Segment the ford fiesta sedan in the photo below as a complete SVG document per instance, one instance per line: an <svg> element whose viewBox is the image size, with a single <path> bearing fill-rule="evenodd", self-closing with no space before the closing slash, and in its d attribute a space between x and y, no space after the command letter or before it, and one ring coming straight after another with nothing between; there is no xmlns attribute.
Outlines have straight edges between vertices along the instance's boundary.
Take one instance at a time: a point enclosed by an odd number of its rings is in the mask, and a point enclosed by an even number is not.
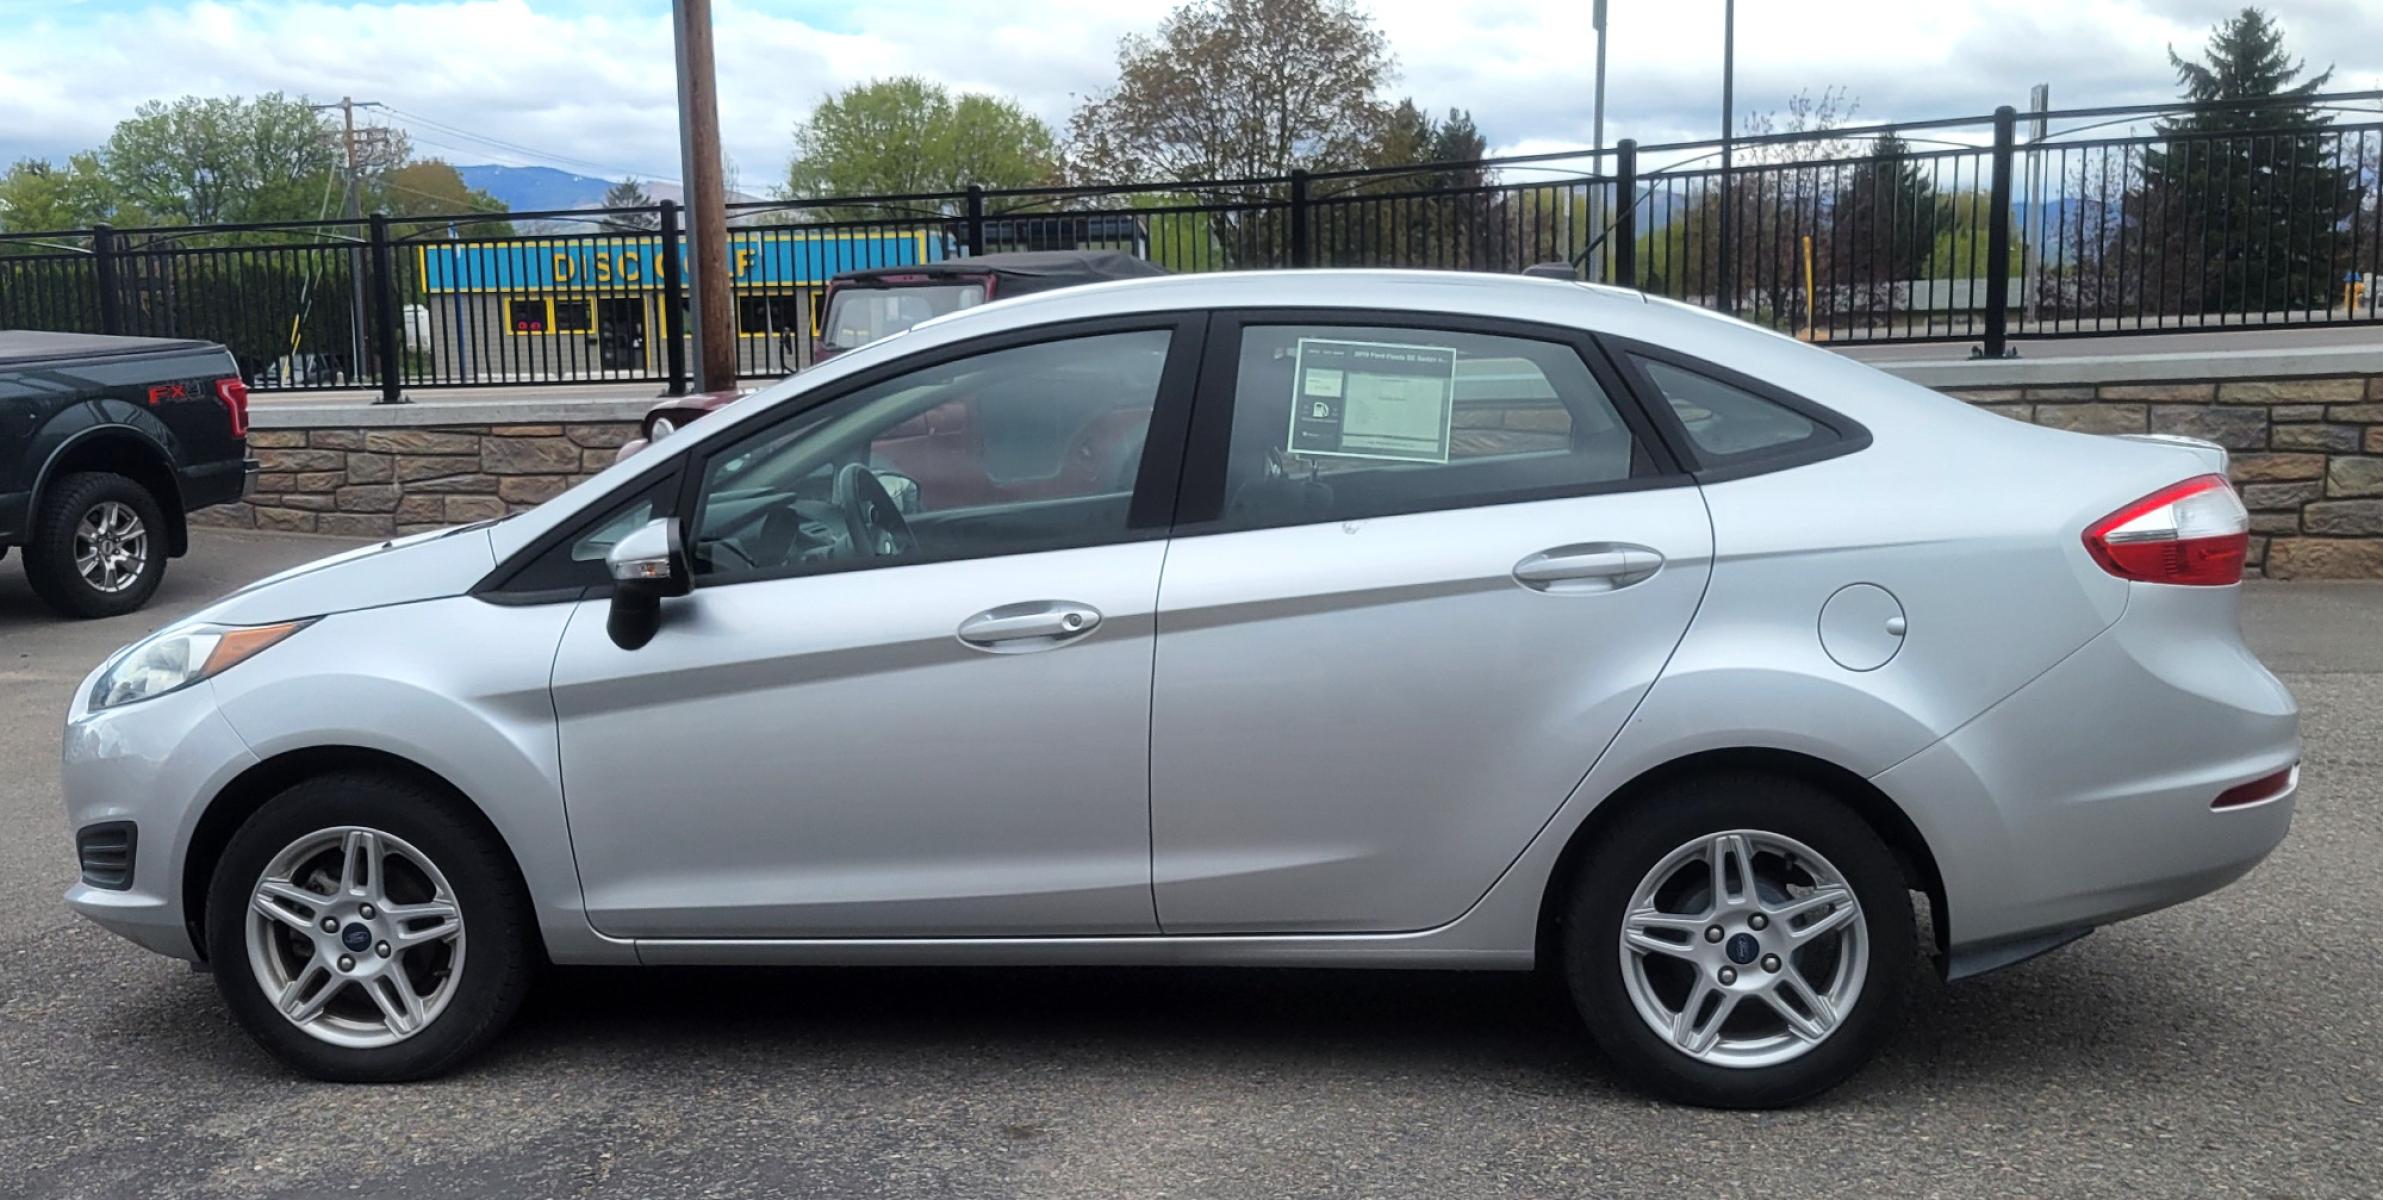
<svg viewBox="0 0 2383 1200"><path fill-rule="evenodd" d="M399 1081L448 1070L498 1035L538 964L1180 964L1553 970L1619 1071L1662 1095L1714 1106L1782 1105L1843 1081L1881 1045L1923 952L1953 979L2001 967L2243 876L2287 833L2300 758L2295 703L2238 637L2247 520L2215 446L2086 436L2008 421L1795 341L1634 293L1532 278L1315 271L1107 284L974 308L856 351L730 407L525 515L358 549L257 583L112 656L74 693L64 743L64 785L82 873L69 905L150 950L208 964L232 1013L274 1055L325 1079Z"/></svg>

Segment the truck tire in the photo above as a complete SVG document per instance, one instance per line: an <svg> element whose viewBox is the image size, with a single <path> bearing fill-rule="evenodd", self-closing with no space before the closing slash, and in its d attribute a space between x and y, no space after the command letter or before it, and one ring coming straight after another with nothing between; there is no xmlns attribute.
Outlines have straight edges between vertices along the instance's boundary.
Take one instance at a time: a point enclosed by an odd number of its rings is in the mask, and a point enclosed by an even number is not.
<svg viewBox="0 0 2383 1200"><path fill-rule="evenodd" d="M151 598L162 580L168 549L165 517L154 495L132 479L106 472L79 472L61 477L50 486L35 517L24 551L25 571L30 586L41 600L59 614L76 618L110 617L138 610Z"/></svg>

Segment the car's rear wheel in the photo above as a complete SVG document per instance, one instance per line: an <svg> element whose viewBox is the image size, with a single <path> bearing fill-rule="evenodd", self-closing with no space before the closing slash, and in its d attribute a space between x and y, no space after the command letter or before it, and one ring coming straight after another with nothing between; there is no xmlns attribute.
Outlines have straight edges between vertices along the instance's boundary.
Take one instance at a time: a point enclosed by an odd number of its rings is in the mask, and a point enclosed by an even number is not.
<svg viewBox="0 0 2383 1200"><path fill-rule="evenodd" d="M1593 1035L1634 1083L1672 1099L1720 1107L1767 1107L1796 1103L1845 1080L1873 1056L1901 1006L1916 948L1911 901L1893 853L1861 818L1823 789L1799 780L1749 772L1684 779L1638 799L1582 862L1563 931L1564 963L1570 990Z"/></svg>
<svg viewBox="0 0 2383 1200"><path fill-rule="evenodd" d="M46 604L63 615L82 618L107 617L135 611L148 601L162 581L168 550L164 514L150 491L126 476L103 472L80 472L59 478L48 490L25 548L25 569L29 585Z"/></svg>
<svg viewBox="0 0 2383 1200"><path fill-rule="evenodd" d="M439 1074L487 1044L513 1016L529 986L535 951L529 907L501 846L448 795L406 779L374 773L334 773L299 782L268 802L233 834L209 887L208 948L220 992L238 1020L268 1050L308 1074L337 1081L390 1082Z"/></svg>

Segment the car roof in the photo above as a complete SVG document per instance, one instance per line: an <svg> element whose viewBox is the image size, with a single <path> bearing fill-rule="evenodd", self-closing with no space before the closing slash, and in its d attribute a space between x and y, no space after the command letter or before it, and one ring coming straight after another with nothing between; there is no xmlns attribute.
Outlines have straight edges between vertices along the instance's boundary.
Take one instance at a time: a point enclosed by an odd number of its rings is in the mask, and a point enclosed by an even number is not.
<svg viewBox="0 0 2383 1200"><path fill-rule="evenodd" d="M1548 320L1578 320L1582 303L1644 305L1644 297L1637 291L1542 278L1453 271L1346 269L1317 269L1198 273L1106 282L1012 298L929 319L914 327L913 333L966 326L973 333L991 332L1002 325L1026 326L1082 316L1181 309L1303 307L1404 310L1427 313L1468 313Z"/></svg>

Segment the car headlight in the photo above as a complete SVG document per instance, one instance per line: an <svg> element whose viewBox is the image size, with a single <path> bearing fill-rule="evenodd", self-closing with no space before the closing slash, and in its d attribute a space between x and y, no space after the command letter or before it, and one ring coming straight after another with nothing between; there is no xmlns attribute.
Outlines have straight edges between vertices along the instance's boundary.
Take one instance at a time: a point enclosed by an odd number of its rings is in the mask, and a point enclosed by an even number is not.
<svg viewBox="0 0 2383 1200"><path fill-rule="evenodd" d="M668 416L657 416L651 420L649 430L649 441L658 441L675 431L676 425Z"/></svg>
<svg viewBox="0 0 2383 1200"><path fill-rule="evenodd" d="M95 711L162 695L212 677L274 645L312 623L311 619L259 626L231 626L202 623L168 628L124 651L96 682L88 706Z"/></svg>

